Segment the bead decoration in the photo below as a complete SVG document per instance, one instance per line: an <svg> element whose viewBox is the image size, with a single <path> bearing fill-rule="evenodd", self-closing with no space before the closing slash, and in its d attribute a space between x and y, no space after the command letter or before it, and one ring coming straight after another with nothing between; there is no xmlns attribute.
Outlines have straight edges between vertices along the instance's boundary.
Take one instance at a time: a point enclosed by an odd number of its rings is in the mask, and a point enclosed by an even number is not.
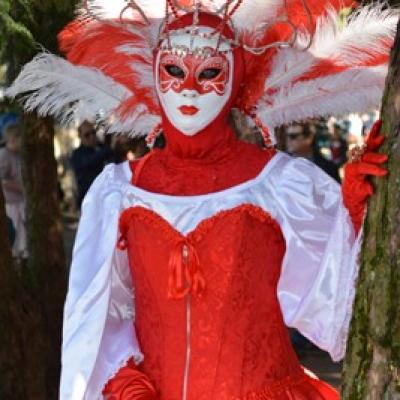
<svg viewBox="0 0 400 400"><path fill-rule="evenodd" d="M351 149L349 155L349 162L351 163L360 162L362 159L362 157L367 149L367 145L365 144L364 144L360 146L356 146Z"/></svg>
<svg viewBox="0 0 400 400"><path fill-rule="evenodd" d="M259 129L262 135L264 142L266 148L274 148L274 145L270 135L270 132L267 126L264 125L260 118L256 116L256 111L252 110L254 111L246 112L246 113L254 122L255 126Z"/></svg>
<svg viewBox="0 0 400 400"><path fill-rule="evenodd" d="M164 53L171 54L183 58L190 54L197 58L202 59L207 59L213 57L217 55L226 55L233 50L221 50L217 51L213 49L204 47L196 47L191 50L187 46L183 45L176 45L169 47L168 45L164 45L159 48Z"/></svg>
<svg viewBox="0 0 400 400"><path fill-rule="evenodd" d="M167 4L166 9L167 7L167 13L168 11L168 5L171 8L174 18L178 18L179 16L179 14L175 4L173 0L167 0Z"/></svg>
<svg viewBox="0 0 400 400"><path fill-rule="evenodd" d="M162 128L162 124L160 123L154 127L154 129L147 135L146 139L146 143L148 147L152 148L157 138L161 132Z"/></svg>

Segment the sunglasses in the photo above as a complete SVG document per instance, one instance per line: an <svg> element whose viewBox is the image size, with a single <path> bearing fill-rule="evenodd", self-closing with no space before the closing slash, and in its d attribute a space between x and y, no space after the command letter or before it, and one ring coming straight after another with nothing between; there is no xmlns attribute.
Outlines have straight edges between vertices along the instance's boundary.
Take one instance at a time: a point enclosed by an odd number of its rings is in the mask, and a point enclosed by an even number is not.
<svg viewBox="0 0 400 400"><path fill-rule="evenodd" d="M303 135L302 133L289 133L288 135L287 133L287 138L291 140L294 140Z"/></svg>
<svg viewBox="0 0 400 400"><path fill-rule="evenodd" d="M92 131L85 132L83 135L84 138L88 138L93 135L96 135L96 131L94 130L90 130Z"/></svg>

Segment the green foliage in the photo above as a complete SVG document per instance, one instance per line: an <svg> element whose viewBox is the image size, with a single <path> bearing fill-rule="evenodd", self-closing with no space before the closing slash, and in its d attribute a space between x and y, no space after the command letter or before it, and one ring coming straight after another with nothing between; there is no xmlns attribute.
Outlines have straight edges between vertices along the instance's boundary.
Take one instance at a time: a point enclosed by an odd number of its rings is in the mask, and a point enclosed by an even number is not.
<svg viewBox="0 0 400 400"><path fill-rule="evenodd" d="M79 0L0 0L0 65L7 65L7 70L6 81L9 82L13 80L19 72L23 64L29 61L42 47L52 52L57 52L57 35L64 26L74 18L74 10Z"/></svg>
<svg viewBox="0 0 400 400"><path fill-rule="evenodd" d="M0 16L1 38L3 38L2 43L3 47L7 42L7 40L11 35L17 39L24 44L32 47L34 44L34 39L31 33L27 27L22 23L15 20L11 14L11 6L10 2L6 0L2 0L2 2L0 5Z"/></svg>

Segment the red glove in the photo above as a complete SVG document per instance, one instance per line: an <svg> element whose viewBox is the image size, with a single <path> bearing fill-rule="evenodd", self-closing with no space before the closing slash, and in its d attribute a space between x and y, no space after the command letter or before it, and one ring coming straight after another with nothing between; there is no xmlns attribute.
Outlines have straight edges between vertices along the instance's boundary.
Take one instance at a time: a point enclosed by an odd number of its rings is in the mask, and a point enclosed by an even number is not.
<svg viewBox="0 0 400 400"><path fill-rule="evenodd" d="M147 376L138 370L132 358L125 367L121 368L115 376L111 379L109 381L103 391L103 396L108 400L158 400L157 393Z"/></svg>
<svg viewBox="0 0 400 400"><path fill-rule="evenodd" d="M386 176L388 171L380 165L384 163L389 159L386 154L380 154L376 153L386 138L380 133L382 121L378 120L374 125L366 140L366 149L360 160L348 163L344 166L344 173L345 175L342 190L344 203L348 210L352 220L354 228L357 233L360 229L362 224L368 198L374 193L374 188L368 178L369 176L382 177Z"/></svg>

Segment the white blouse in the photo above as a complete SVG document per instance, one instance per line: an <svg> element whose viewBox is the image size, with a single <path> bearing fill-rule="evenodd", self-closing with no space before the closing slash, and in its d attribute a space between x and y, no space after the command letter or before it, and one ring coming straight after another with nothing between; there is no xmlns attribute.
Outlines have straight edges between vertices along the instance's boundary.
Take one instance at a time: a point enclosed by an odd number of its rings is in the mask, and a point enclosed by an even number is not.
<svg viewBox="0 0 400 400"><path fill-rule="evenodd" d="M360 238L355 238L350 218L343 204L339 185L315 165L305 160L278 153L256 178L223 191L197 196L175 196L152 193L130 185L131 173L128 163L107 166L93 184L84 201L73 256L68 293L64 313L62 368L60 400L87 400L102 399L101 391L111 377L133 356L138 364L143 359L134 330L133 288L126 253L116 249L119 216L124 209L134 206L145 207L157 213L182 234L190 232L202 221L223 210L228 210L243 204L251 204L262 208L278 222L285 238L286 248L278 290L278 295L286 324L297 329L319 347L329 352L335 361L344 357L354 294Z"/></svg>

